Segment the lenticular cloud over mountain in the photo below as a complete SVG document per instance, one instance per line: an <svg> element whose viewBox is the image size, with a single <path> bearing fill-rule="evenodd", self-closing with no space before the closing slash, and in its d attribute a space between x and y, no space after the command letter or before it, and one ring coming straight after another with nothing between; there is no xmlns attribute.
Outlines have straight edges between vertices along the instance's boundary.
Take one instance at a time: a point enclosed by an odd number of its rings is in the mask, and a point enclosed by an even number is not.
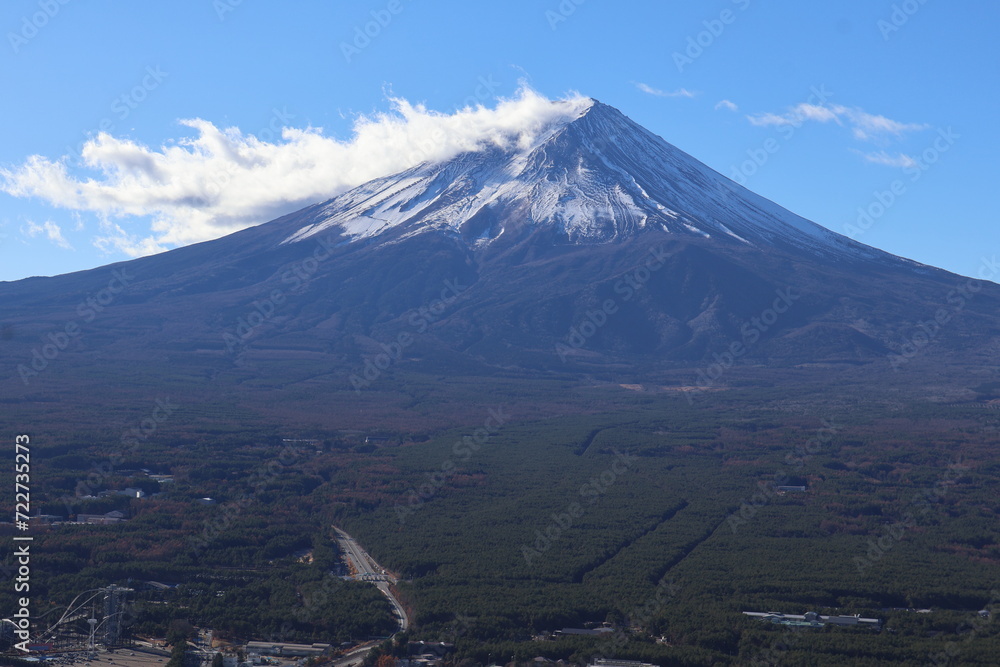
<svg viewBox="0 0 1000 667"><path fill-rule="evenodd" d="M2 190L17 197L37 197L57 207L94 213L101 219L102 235L94 241L99 247L122 251L133 257L223 236L327 198L371 180L426 163L436 163L470 151L527 146L551 124L580 115L591 101L575 94L556 103L524 86L513 98L500 100L495 108L468 107L447 115L399 98L391 98L392 111L358 116L347 141L325 135L322 128L282 128L280 141L265 141L236 127L222 128L200 118L179 121L198 134L154 148L102 132L88 141L82 150L83 166L71 164L68 155L55 159L35 154L16 167L0 169ZM134 218L151 218L148 232L135 224Z"/></svg>

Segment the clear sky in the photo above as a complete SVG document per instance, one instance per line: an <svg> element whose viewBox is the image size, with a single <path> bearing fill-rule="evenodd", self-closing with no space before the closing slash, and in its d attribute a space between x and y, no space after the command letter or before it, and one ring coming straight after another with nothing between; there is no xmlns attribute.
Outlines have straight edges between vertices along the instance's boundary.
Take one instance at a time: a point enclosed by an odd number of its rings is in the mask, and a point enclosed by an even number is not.
<svg viewBox="0 0 1000 667"><path fill-rule="evenodd" d="M255 0L185 0L129 3L100 0L5 0L0 15L0 280L56 274L99 265L225 233L325 198L392 163L377 139L441 114L517 96L523 83L552 100L578 93L608 103L698 159L802 216L890 252L967 275L975 273L984 256L1000 255L1000 206L995 191L1000 151L1000 39L1000 3L979 0L705 1L510 0L484 3L452 0L273 1ZM389 98L427 105L428 112L411 110Z"/></svg>

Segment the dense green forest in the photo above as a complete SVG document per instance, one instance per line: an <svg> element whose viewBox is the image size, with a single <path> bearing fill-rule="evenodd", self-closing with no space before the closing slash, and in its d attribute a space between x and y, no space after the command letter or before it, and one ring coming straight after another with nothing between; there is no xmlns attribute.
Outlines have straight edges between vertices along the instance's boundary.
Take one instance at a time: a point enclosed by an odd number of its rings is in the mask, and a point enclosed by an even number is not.
<svg viewBox="0 0 1000 667"><path fill-rule="evenodd" d="M541 419L511 418L502 405L464 419L467 427L442 431L312 432L287 443L277 427L166 434L118 457L112 472L96 473L116 448L86 434L37 446L33 485L42 513L66 516L121 510L128 520L110 526L35 526L32 600L38 611L66 603L79 592L113 583L131 586L133 632L160 636L178 618L233 638L339 642L391 635L396 627L388 603L370 583L343 581L331 526L345 528L401 581L396 588L412 614L411 638L455 642L455 659L484 663L542 656L580 661L597 656L632 658L663 664L994 664L1000 648L994 617L1000 609L1000 496L996 494L998 413L974 407L927 403L906 407L863 397L799 402L758 389L751 399L738 393L694 404L669 393L636 394L625 408ZM741 611L853 614L883 619L880 630L852 627L788 628L748 618ZM607 637L548 636L553 630L603 624L614 630ZM80 487L92 494L129 487L145 489L149 497L78 498ZM0 605L13 609L13 587L0 589ZM174 476L170 483L156 482L141 470Z"/></svg>

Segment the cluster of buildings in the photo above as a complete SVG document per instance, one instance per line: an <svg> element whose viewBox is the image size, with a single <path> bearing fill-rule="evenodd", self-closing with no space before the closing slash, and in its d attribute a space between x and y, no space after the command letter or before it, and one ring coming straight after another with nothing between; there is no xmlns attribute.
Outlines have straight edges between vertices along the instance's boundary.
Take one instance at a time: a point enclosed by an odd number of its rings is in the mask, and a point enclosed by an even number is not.
<svg viewBox="0 0 1000 667"><path fill-rule="evenodd" d="M31 520L36 522L50 525L61 524L73 524L106 525L120 522L126 520L126 516L122 511L114 510L103 514L77 514L76 521L67 521L62 515L52 515L42 514L31 517Z"/></svg>
<svg viewBox="0 0 1000 667"><path fill-rule="evenodd" d="M588 663L587 667L658 667L650 663L646 663L638 661L603 658L598 658ZM529 662L534 667L544 667L548 666L557 667L572 667L577 663L570 663L564 660L553 660L542 657L537 657ZM500 667L497 665L492 665L489 667Z"/></svg>
<svg viewBox="0 0 1000 667"><path fill-rule="evenodd" d="M235 654L223 654L223 667L250 667L264 664L285 663L290 659L299 659L300 664L309 658L316 658L332 656L335 646L325 643L299 644L286 642L250 641L242 648L246 659L241 662ZM407 657L397 661L397 667L440 667L444 662L445 657L454 650L454 645L449 643L416 641L408 644ZM203 664L210 662L216 651L207 651L201 656ZM279 657L279 661L269 659Z"/></svg>
<svg viewBox="0 0 1000 667"><path fill-rule="evenodd" d="M251 641L246 644L247 655L253 655L283 657L321 657L329 654L333 648L331 644L322 643L304 644Z"/></svg>
<svg viewBox="0 0 1000 667"><path fill-rule="evenodd" d="M288 664L291 660L302 666L307 659L328 656L332 653L332 645L323 643L301 644L278 642L264 642L252 641L247 643L241 655L231 651L224 652L206 647L202 647L189 650L187 664L206 666L213 664L216 655L221 654L223 667L253 667L263 665ZM207 644L211 644L210 633Z"/></svg>
<svg viewBox="0 0 1000 667"><path fill-rule="evenodd" d="M444 662L445 657L455 649L452 643L440 642L410 641L407 646L407 657L398 660L397 667L440 667Z"/></svg>
<svg viewBox="0 0 1000 667"><path fill-rule="evenodd" d="M594 661L589 664L588 667L656 667L650 663L645 663L637 661L610 659L601 658Z"/></svg>
<svg viewBox="0 0 1000 667"><path fill-rule="evenodd" d="M808 612L803 615L787 614L776 612L752 612L744 611L743 614L769 622L782 625L804 627L822 627L826 625L849 626L858 626L878 629L881 625L881 619L865 618L859 615L821 615L815 612Z"/></svg>

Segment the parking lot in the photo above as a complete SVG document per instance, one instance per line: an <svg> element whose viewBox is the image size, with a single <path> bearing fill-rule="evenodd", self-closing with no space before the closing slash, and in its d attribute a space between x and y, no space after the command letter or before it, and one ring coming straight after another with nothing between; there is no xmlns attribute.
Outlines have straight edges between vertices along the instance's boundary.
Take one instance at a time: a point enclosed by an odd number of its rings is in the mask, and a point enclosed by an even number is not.
<svg viewBox="0 0 1000 667"><path fill-rule="evenodd" d="M168 661L170 657L133 649L118 649L113 652L109 652L100 650L93 654L89 654L85 652L53 656L47 660L50 664L63 665L73 665L84 667L159 667Z"/></svg>

